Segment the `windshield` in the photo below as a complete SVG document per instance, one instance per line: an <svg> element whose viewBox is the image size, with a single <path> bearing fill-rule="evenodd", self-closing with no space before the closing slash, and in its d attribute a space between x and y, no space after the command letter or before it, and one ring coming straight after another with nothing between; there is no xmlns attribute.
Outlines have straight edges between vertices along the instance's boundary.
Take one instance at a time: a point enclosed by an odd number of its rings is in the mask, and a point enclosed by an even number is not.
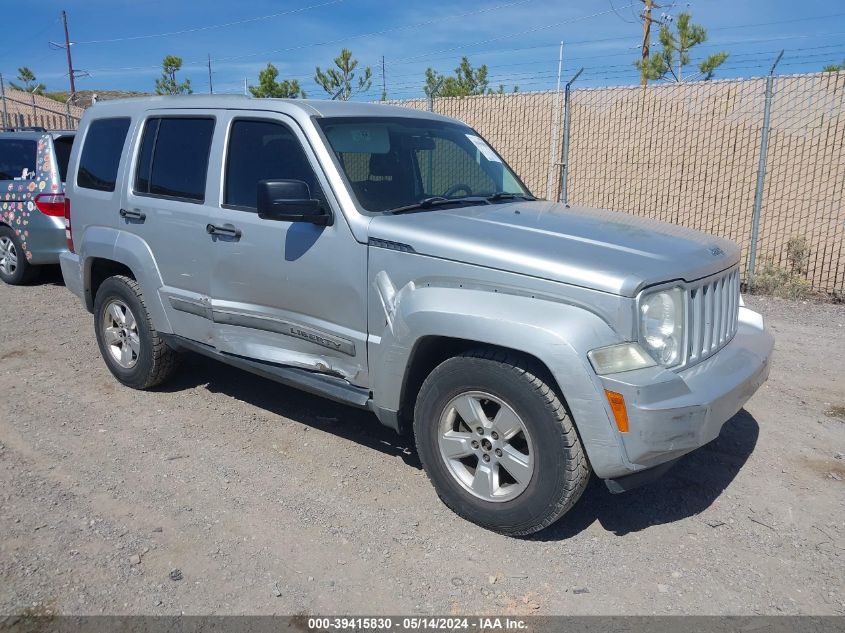
<svg viewBox="0 0 845 633"><path fill-rule="evenodd" d="M413 207L423 209L432 207L431 201L434 197L442 204L444 198L460 203L485 204L485 198L500 194L512 194L516 196L531 196L526 188L489 145L470 128L459 124L434 120L397 117L377 117L355 118L317 118L360 207L369 212L385 212Z"/></svg>

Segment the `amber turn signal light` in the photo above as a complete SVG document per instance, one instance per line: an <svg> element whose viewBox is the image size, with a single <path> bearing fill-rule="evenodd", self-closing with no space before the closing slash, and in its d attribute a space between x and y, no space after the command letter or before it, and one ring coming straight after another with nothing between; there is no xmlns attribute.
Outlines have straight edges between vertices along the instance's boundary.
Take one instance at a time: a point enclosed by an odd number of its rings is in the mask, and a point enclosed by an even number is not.
<svg viewBox="0 0 845 633"><path fill-rule="evenodd" d="M624 397L621 393L605 390L606 396L610 405L611 409L613 413L616 425L619 431L624 433L628 432L629 428L627 412Z"/></svg>

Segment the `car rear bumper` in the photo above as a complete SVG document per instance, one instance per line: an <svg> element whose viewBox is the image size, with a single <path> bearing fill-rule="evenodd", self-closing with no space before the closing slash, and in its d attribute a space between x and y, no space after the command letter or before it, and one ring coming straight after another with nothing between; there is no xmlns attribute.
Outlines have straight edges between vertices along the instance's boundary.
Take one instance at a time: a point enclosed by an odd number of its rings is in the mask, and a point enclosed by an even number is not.
<svg viewBox="0 0 845 633"><path fill-rule="evenodd" d="M627 472L615 474L608 478L622 477L670 462L708 443L718 436L724 424L734 416L767 379L774 342L772 336L764 330L761 316L741 307L737 333L731 342L709 359L679 372L655 368L632 371L601 378L604 388L624 395L629 423L629 432L619 433L628 465Z"/></svg>
<svg viewBox="0 0 845 633"><path fill-rule="evenodd" d="M59 261L64 281L66 287L85 304L82 270L79 256L75 253L64 251L60 256Z"/></svg>
<svg viewBox="0 0 845 633"><path fill-rule="evenodd" d="M59 262L59 255L67 249L64 218L43 215L38 210L33 210L29 217L29 221L25 228L26 233L22 236L27 254L27 259L30 264L37 265L55 264Z"/></svg>

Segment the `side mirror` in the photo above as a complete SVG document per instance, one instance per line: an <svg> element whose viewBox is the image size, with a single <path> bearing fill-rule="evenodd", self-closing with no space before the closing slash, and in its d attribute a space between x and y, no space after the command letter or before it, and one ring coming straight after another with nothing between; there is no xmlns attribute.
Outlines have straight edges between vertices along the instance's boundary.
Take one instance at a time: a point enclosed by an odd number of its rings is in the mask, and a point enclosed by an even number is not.
<svg viewBox="0 0 845 633"><path fill-rule="evenodd" d="M258 182L257 201L258 216L263 219L294 222L307 222L319 225L330 225L332 216L323 208L319 200L311 198L309 187L305 182L297 180L262 180Z"/></svg>

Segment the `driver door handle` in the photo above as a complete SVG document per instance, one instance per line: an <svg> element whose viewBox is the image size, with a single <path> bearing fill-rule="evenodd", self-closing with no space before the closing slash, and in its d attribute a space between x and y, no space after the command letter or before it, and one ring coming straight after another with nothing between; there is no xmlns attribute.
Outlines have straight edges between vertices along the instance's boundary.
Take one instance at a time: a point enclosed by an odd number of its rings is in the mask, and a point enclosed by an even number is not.
<svg viewBox="0 0 845 633"><path fill-rule="evenodd" d="M207 233L213 236L220 236L233 238L237 240L241 238L242 231L231 224L218 225L210 224L205 225Z"/></svg>
<svg viewBox="0 0 845 633"><path fill-rule="evenodd" d="M146 218L146 214L138 210L134 210L120 209L119 214L121 218L129 220L134 220L140 222L144 222Z"/></svg>

